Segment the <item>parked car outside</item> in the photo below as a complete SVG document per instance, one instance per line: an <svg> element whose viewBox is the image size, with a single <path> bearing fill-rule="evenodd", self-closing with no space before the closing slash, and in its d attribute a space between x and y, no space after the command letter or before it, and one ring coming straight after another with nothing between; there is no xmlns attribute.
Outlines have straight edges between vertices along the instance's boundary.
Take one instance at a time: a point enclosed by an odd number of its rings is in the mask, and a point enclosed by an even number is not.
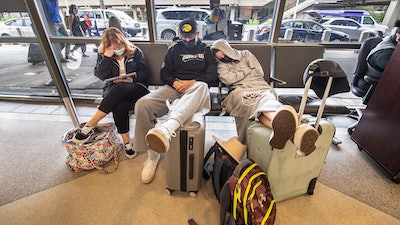
<svg viewBox="0 0 400 225"><path fill-rule="evenodd" d="M368 37L373 37L379 35L376 31L365 26L352 19L347 18L335 17L325 17L321 19L320 23L324 26L332 29L333 30L344 32L348 34L349 34L351 42L352 41L358 41L360 37L363 32L368 32Z"/></svg>
<svg viewBox="0 0 400 225"><path fill-rule="evenodd" d="M210 10L203 9L192 7L167 7L169 8L157 9L156 12L156 39L172 40L179 35L177 29L181 20L192 19L197 22L200 37L202 37L206 34L207 24L206 22L211 14ZM231 21L228 25L228 38L231 40L241 40L242 37L243 25L242 23L235 21Z"/></svg>
<svg viewBox="0 0 400 225"><path fill-rule="evenodd" d="M318 23L312 20L294 19L287 19L282 21L279 34L279 38L283 38L287 29L292 29L293 31L291 40L306 41L321 41L323 34L325 30L330 30L331 34L329 40L330 41L340 41L344 42L349 41L349 36L345 32L335 31L325 27ZM256 41L267 41L269 37L271 26L267 25L259 28L256 33Z"/></svg>
<svg viewBox="0 0 400 225"><path fill-rule="evenodd" d="M92 24L91 30L93 34L100 33L108 27L109 19L111 16L115 16L120 20L122 28L133 37L140 33L142 29L141 28L139 22L130 17L129 15L124 12L119 10L101 9L79 9L78 14L81 20L84 20L84 16L87 11Z"/></svg>
<svg viewBox="0 0 400 225"><path fill-rule="evenodd" d="M371 29L376 31L376 32L380 37L384 37L385 36L390 35L390 29L385 25L379 24L372 16L368 11L364 10L356 10L350 9L352 10L309 10L304 12L304 13L309 15L314 20L321 23L320 20L325 17L337 17L348 18L352 19L365 26Z"/></svg>
<svg viewBox="0 0 400 225"><path fill-rule="evenodd" d="M2 37L13 36L35 36L35 35L32 28L31 21L29 17L22 17L20 18L16 18L5 21L0 23L0 34Z"/></svg>
<svg viewBox="0 0 400 225"><path fill-rule="evenodd" d="M206 21L207 16L211 13L207 10L198 8L190 7L181 8L175 7L159 9L156 10L156 34L157 39L171 40L178 36L177 27L178 29L179 23L183 20L188 19L192 19L196 21L198 25L198 29L201 37L204 36L206 29Z"/></svg>

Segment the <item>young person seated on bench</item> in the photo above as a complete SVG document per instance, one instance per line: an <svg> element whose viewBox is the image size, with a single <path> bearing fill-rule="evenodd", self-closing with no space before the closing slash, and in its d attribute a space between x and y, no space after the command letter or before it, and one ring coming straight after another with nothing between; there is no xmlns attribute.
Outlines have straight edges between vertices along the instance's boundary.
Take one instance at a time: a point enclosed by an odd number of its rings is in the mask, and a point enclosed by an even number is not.
<svg viewBox="0 0 400 225"><path fill-rule="evenodd" d="M116 28L109 28L103 32L98 54L97 63L94 70L94 75L102 80L107 80L110 78L114 78L135 72L135 75L107 82L103 89L103 99L100 104L98 109L95 113L92 118L88 120L84 127L73 137L72 141L77 144L83 144L88 140L93 133L95 127L99 121L105 117L108 113L112 112L117 130L121 135L125 148L125 155L129 158L134 158L138 153L133 151L129 135L129 111L138 99L149 92L147 88L149 69L145 63L145 59L141 50L127 40L122 32Z"/></svg>
<svg viewBox="0 0 400 225"><path fill-rule="evenodd" d="M136 121L134 139L134 150L140 151L147 150L148 158L144 163L141 175L141 179L143 183L149 183L153 180L160 157L160 153L165 153L169 148L171 137L175 135L175 131L178 129L196 113L198 112L205 116L210 110L210 104L209 84L218 82L218 76L216 70L216 63L208 45L202 42L198 38L197 23L192 20L185 20L180 23L179 28L181 39L174 45L169 48L166 54L163 65L160 72L161 78L165 85L138 100L135 106L135 111ZM173 110L171 110L165 123L157 123L157 118L166 115L169 111L166 101L178 101Z"/></svg>
<svg viewBox="0 0 400 225"><path fill-rule="evenodd" d="M238 50L231 47L227 41L220 39L213 43L211 47L212 52L218 62L217 70L221 81L231 89L228 95L224 100L223 103L228 113L235 118L240 141L245 144L246 131L251 119L257 119L263 124L273 130L269 142L272 148L283 149L287 141L293 138L295 144L306 156L316 149L315 143L319 135L318 131L310 125L306 124L299 125L297 113L293 107L287 105L283 105L277 100L277 96L273 88L265 81L262 67L256 57L249 50Z"/></svg>
<svg viewBox="0 0 400 225"><path fill-rule="evenodd" d="M367 57L367 60L370 65L376 70L382 73L384 73L383 72L395 49L400 40L400 28L397 28L394 34L391 35L386 37L373 49L371 51Z"/></svg>

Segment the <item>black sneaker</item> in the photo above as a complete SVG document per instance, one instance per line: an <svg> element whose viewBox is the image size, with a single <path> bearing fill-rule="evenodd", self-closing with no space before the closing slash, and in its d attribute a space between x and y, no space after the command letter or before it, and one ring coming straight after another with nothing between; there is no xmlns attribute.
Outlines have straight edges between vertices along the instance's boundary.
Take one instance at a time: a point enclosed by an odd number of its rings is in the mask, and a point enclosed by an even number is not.
<svg viewBox="0 0 400 225"><path fill-rule="evenodd" d="M94 129L92 129L87 133L86 134L81 130L75 134L73 138L72 137L72 142L76 144L83 144L87 142L90 138L93 133L94 133Z"/></svg>
<svg viewBox="0 0 400 225"><path fill-rule="evenodd" d="M125 154L127 158L132 159L130 158L135 158L137 156L137 152L131 149L125 149Z"/></svg>

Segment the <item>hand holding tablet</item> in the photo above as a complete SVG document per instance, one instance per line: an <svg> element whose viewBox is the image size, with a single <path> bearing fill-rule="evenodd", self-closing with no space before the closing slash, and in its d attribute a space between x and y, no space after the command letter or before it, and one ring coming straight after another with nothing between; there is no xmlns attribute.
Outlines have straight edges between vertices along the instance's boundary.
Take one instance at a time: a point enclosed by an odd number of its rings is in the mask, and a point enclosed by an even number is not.
<svg viewBox="0 0 400 225"><path fill-rule="evenodd" d="M136 76L136 72L131 72L133 73L129 73L125 75L112 77L110 78L105 79L104 82L109 82L119 79L123 79L129 77Z"/></svg>

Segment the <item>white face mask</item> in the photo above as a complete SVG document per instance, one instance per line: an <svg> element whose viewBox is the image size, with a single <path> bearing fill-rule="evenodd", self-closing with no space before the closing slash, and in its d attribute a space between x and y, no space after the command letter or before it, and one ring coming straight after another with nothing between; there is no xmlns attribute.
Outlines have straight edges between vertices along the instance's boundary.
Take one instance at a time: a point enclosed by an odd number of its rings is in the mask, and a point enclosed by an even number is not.
<svg viewBox="0 0 400 225"><path fill-rule="evenodd" d="M125 51L125 47L122 48L118 50L113 50L114 54L118 56L121 56Z"/></svg>

